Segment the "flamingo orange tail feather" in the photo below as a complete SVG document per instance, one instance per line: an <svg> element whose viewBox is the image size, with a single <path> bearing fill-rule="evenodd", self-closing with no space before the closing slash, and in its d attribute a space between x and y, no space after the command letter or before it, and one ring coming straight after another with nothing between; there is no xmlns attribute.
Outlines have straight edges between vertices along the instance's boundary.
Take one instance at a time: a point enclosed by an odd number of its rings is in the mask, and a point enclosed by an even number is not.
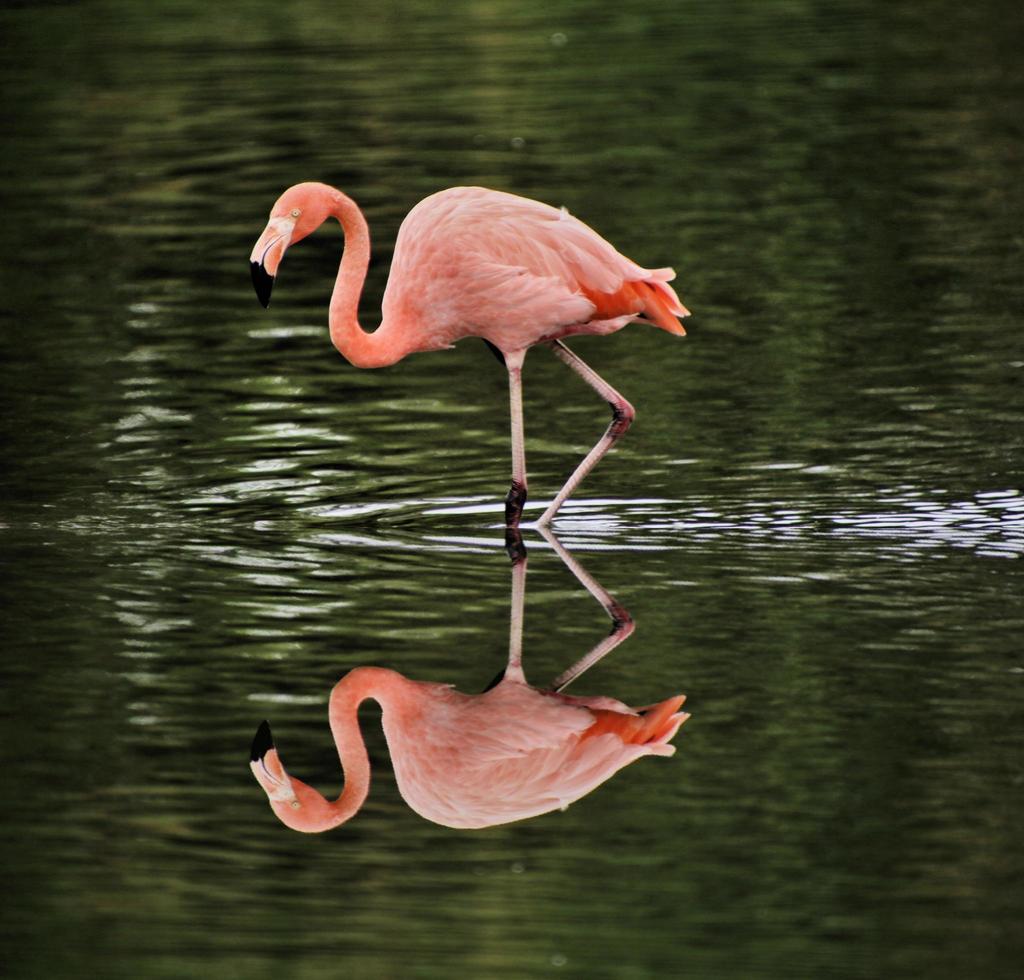
<svg viewBox="0 0 1024 980"><path fill-rule="evenodd" d="M602 709L591 709L596 721L582 734L584 739L607 733L614 733L626 744L646 745L667 743L690 715L679 710L685 700L685 696L679 695L654 705L637 715Z"/></svg>
<svg viewBox="0 0 1024 980"><path fill-rule="evenodd" d="M674 275L671 270L654 270L654 275L659 277L648 280L626 281L614 293L601 293L581 285L581 290L595 306L594 319L612 319L627 314L641 316L652 324L672 334L684 336L686 332L678 317L689 315L689 311L682 305L674 290L659 276L664 275Z"/></svg>

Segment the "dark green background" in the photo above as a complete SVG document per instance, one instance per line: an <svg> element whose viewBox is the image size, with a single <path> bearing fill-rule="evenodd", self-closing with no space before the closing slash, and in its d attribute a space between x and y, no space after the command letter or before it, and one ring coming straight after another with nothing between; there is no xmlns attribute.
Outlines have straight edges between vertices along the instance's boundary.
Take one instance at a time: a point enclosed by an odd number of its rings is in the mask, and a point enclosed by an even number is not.
<svg viewBox="0 0 1024 980"><path fill-rule="evenodd" d="M1019 977L1023 953L1024 496L1024 181L1024 26L1019 2L535 2L128 2L18 4L0 14L3 154L0 308L0 532L5 974L12 977L844 977ZM637 405L638 423L559 520L559 536L636 616L638 634L575 688L643 704L683 689L694 713L673 760L643 760L565 813L470 835L424 823L397 796L374 711L364 714L376 776L367 807L344 829L308 839L278 825L246 767L248 740L269 716L290 768L331 794L341 785L324 708L329 687L351 666L370 662L478 691L504 662L509 574L496 523L509 472L505 376L480 343L363 373L342 362L326 340L326 305L342 239L328 228L286 257L269 314L257 307L246 258L278 193L305 178L338 184L364 207L376 241L362 319L373 326L400 217L421 197L448 184L479 183L565 205L644 266L674 265L692 317L685 342L643 326L573 345ZM525 365L528 455L536 500L549 496L605 424L605 409L543 350ZM604 635L603 614L536 535L529 535L526 670L543 683Z"/></svg>

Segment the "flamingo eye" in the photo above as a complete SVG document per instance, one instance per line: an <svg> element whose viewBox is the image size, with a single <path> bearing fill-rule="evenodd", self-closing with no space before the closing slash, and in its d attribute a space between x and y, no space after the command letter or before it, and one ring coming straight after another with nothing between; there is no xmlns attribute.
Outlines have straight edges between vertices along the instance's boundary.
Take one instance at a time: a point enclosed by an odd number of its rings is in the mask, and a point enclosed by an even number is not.
<svg viewBox="0 0 1024 980"><path fill-rule="evenodd" d="M299 801L297 800L293 800L290 805L292 809L299 809L300 805Z"/></svg>
<svg viewBox="0 0 1024 980"><path fill-rule="evenodd" d="M293 209L291 212L291 217L296 218L300 217L301 213L302 212L298 209Z"/></svg>

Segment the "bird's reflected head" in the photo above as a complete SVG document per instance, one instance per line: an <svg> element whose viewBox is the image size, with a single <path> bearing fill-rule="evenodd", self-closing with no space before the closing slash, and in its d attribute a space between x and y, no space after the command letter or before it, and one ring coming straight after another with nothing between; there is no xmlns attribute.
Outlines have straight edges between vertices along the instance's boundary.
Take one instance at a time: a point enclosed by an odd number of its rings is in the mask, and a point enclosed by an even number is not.
<svg viewBox="0 0 1024 980"><path fill-rule="evenodd" d="M256 779L267 794L271 807L280 820L291 829L303 832L317 832L335 826L339 821L332 811L331 806L320 793L300 780L292 777L285 770L274 745L269 725L265 720L259 727L252 743L250 767Z"/></svg>

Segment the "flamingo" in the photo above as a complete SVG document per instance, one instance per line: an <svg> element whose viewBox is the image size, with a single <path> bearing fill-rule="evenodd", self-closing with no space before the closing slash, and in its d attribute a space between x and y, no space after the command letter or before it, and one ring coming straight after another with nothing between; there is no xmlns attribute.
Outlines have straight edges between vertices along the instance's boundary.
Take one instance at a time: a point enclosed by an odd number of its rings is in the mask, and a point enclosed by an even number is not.
<svg viewBox="0 0 1024 980"><path fill-rule="evenodd" d="M568 211L516 195L478 187L453 187L428 196L411 210L399 228L378 329L368 334L358 324L358 307L370 256L369 226L355 202L341 191L320 182L294 184L279 197L250 256L253 283L259 300L266 308L284 251L334 216L342 227L346 241L329 308L330 338L339 352L358 368L390 366L411 353L448 349L464 337L482 337L508 369L511 416L512 480L505 504L505 526L518 527L527 496L522 399L522 367L528 348L544 343L612 407L612 419L603 436L581 462L540 517L538 526L547 525L567 498L631 424L636 414L632 405L561 341L572 334L611 334L632 321L647 322L677 336L686 335L679 318L690 315L669 284L676 275L671 268L645 269L630 260Z"/></svg>
<svg viewBox="0 0 1024 980"><path fill-rule="evenodd" d="M411 680L391 669L361 666L350 671L333 688L329 702L329 720L344 775L343 791L334 802L285 771L266 720L260 725L252 744L250 769L268 796L273 811L286 826L301 832L329 831L350 819L361 807L369 792L370 764L356 713L365 699L377 700L399 791L411 808L429 821L455 829L477 829L520 820L566 807L639 758L647 755L672 756L676 748L670 742L689 715L679 710L685 700L682 694L636 710L610 697L571 697L561 691L633 631L629 615L569 557L567 563L614 620L611 634L543 691L527 684L521 659L526 560L521 546L513 552L512 611L508 662L500 679L481 695L465 695L449 685ZM554 541L555 550L566 560L568 554Z"/></svg>

